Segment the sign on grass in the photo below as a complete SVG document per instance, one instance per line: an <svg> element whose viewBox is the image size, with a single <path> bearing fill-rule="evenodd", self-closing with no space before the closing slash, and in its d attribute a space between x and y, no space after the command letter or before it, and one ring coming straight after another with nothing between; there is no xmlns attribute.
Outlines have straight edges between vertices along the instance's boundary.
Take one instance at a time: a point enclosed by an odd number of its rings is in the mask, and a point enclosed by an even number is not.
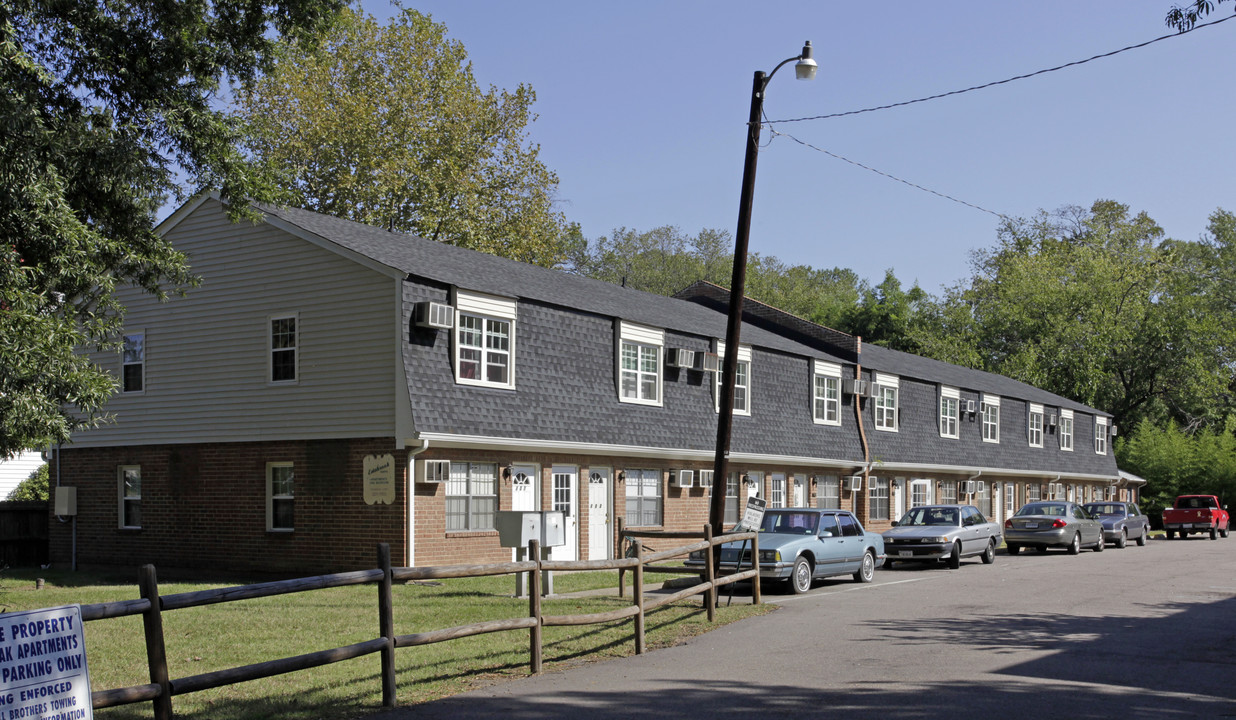
<svg viewBox="0 0 1236 720"><path fill-rule="evenodd" d="M89 678L79 605L0 614L0 720L92 720L93 716Z"/></svg>

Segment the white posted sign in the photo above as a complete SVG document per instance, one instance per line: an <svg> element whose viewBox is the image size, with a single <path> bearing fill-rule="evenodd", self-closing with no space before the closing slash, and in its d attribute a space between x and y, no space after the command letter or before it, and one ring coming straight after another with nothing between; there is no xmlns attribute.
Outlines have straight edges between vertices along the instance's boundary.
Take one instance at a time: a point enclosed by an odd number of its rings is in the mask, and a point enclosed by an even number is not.
<svg viewBox="0 0 1236 720"><path fill-rule="evenodd" d="M0 614L0 717L4 720L92 720L93 715L90 685L79 604L54 608Z"/></svg>

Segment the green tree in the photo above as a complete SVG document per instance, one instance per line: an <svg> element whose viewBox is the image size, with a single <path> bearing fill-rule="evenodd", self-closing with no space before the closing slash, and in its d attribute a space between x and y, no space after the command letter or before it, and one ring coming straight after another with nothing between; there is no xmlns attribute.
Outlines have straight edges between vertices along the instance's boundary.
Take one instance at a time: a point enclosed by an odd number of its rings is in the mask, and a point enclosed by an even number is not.
<svg viewBox="0 0 1236 720"><path fill-rule="evenodd" d="M884 280L879 285L862 287L860 300L849 307L839 328L845 332L862 337L865 342L870 342L901 351L916 353L920 352L922 325L931 305L929 295L916 284L907 291L902 289L900 282L891 269L886 272Z"/></svg>
<svg viewBox="0 0 1236 720"><path fill-rule="evenodd" d="M45 462L35 470L9 493L5 500L12 501L47 501L49 497L49 465Z"/></svg>
<svg viewBox="0 0 1236 720"><path fill-rule="evenodd" d="M1223 3L1228 0L1192 0L1194 1L1183 6L1173 5L1167 14L1164 23L1183 33L1194 28L1197 22L1207 16L1214 10L1215 6Z"/></svg>
<svg viewBox="0 0 1236 720"><path fill-rule="evenodd" d="M225 198L266 198L269 190L241 157L232 121L212 105L223 82L245 82L263 67L278 36L300 37L318 29L338 8L340 0L207 0L190 4L146 0L52 3L29 0L6 0L0 7L0 253L0 457L68 438L74 429L92 423L115 386L111 377L74 352L77 347L112 344L124 318L113 292L118 285L132 285L157 295L192 284L185 258L153 231L154 216L169 194L181 195L181 188L216 187Z"/></svg>
<svg viewBox="0 0 1236 720"><path fill-rule="evenodd" d="M1148 515L1159 518L1162 507L1170 506L1176 495L1193 493L1216 494L1226 502L1236 497L1236 438L1233 434L1236 423L1230 416L1221 427L1208 427L1189 432L1172 420L1161 427L1144 420L1125 436L1117 439L1116 452L1123 468L1148 480L1141 499Z"/></svg>
<svg viewBox="0 0 1236 720"><path fill-rule="evenodd" d="M265 169L272 172L291 201L316 211L532 263L552 265L562 260L563 217L552 209L558 178L539 160L539 146L528 142L526 128L536 118L531 109L536 94L522 83L512 92L477 86L463 44L448 38L446 27L413 10L403 10L384 25L360 10L346 10L317 44L283 43L273 68L237 93L238 117L247 128L249 150Z"/></svg>
<svg viewBox="0 0 1236 720"><path fill-rule="evenodd" d="M930 355L1010 376L1113 413L1119 424L1132 427L1145 417L1161 422L1174 417L1192 426L1222 421L1221 399L1231 381L1231 349L1226 339L1233 329L1231 313L1218 312L1203 279L1218 272L1206 249L1195 244L1164 242L1162 229L1143 213L1132 216L1126 206L1110 201L1098 201L1088 210L1070 208L1058 213L1004 224L996 248L976 253L972 279L949 290L933 321L940 334L922 344Z"/></svg>

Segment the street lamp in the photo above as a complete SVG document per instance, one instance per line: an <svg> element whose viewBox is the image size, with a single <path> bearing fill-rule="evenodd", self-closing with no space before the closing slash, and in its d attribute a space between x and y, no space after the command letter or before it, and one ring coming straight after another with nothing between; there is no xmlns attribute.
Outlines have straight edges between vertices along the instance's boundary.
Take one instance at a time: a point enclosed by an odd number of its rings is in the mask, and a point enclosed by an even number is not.
<svg viewBox="0 0 1236 720"><path fill-rule="evenodd" d="M797 61L795 67L796 79L813 80L819 67L813 58L811 43L807 40L800 55L783 60L767 76L762 70L754 73L736 239L722 374L712 494L710 505L709 522L717 533L723 527L734 397L748 249L751 213L760 137L763 101L767 84L779 69L791 61Z"/></svg>

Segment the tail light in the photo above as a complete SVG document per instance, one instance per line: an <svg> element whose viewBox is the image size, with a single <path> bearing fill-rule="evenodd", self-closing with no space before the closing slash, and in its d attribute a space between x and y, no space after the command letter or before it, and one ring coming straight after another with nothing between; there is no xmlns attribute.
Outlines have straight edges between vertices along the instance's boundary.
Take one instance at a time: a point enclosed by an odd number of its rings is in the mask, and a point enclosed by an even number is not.
<svg viewBox="0 0 1236 720"><path fill-rule="evenodd" d="M1052 526L1053 529L1057 529L1061 528L1066 527L1068 523L1063 519L1057 519L1053 521Z"/></svg>
<svg viewBox="0 0 1236 720"><path fill-rule="evenodd" d="M1011 520L1012 519L1007 519L1004 523L1004 527L1008 529L1012 529L1013 528L1013 524Z"/></svg>

